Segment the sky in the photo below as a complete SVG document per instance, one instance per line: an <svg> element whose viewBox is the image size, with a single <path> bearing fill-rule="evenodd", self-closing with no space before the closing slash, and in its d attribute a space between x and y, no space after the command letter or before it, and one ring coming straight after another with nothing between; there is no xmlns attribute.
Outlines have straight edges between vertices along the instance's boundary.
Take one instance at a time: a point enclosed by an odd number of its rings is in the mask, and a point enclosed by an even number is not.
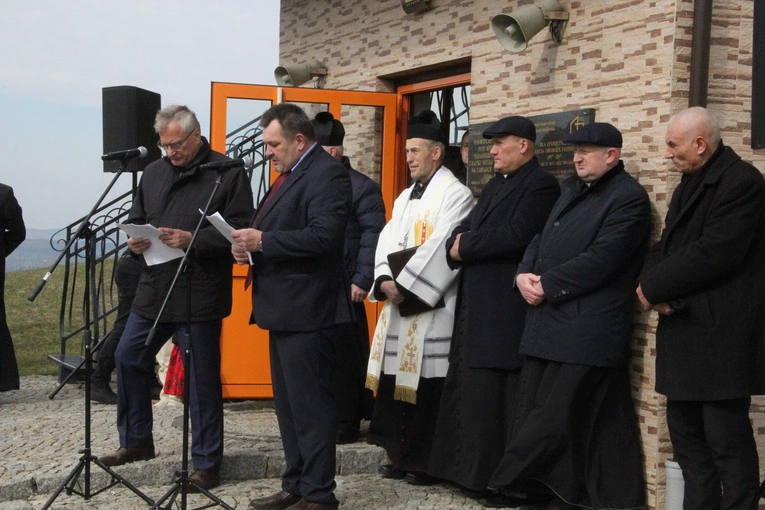
<svg viewBox="0 0 765 510"><path fill-rule="evenodd" d="M204 135L209 137L210 90L212 81L275 85L273 71L278 64L279 1L273 0L69 0L25 0L5 9L0 20L0 150L0 182L12 186L22 209L27 228L43 229L62 228L88 213L115 175L103 173L102 89L122 85L135 86L161 94L162 105L185 104L197 113ZM109 196L129 190L131 176L123 173Z"/></svg>

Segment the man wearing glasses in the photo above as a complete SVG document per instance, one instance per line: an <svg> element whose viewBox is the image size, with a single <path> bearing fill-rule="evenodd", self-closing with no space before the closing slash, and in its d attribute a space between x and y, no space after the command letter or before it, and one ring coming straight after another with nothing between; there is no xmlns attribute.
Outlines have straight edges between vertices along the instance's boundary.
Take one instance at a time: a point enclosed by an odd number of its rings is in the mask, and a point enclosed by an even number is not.
<svg viewBox="0 0 765 510"><path fill-rule="evenodd" d="M171 248L191 249L186 264L191 277L181 276L178 280L149 345L145 343L178 268L179 260L146 267L142 272L128 321L116 351L118 383L117 420L121 448L99 458L105 465L112 466L154 458L150 388L155 356L164 343L174 335L185 351L187 317L190 322L191 357L189 395L192 436L192 458L195 470L190 477L197 487L208 489L219 485L219 472L223 451L223 417L219 343L222 319L230 314L232 302L232 258L229 242L208 223L203 224L191 248L192 233L219 177L218 171L200 169L200 165L229 159L222 154L212 151L207 140L201 136L199 123L194 113L186 107L173 105L158 112L154 127L159 136L159 147L165 151L165 157L152 163L145 169L129 214L128 223L153 225L163 232L160 241ZM252 193L249 181L243 169L229 169L220 175L221 184L211 202L208 213L218 212L235 228L246 227L253 207ZM133 237L126 242L133 255L140 256L151 246L151 240Z"/></svg>

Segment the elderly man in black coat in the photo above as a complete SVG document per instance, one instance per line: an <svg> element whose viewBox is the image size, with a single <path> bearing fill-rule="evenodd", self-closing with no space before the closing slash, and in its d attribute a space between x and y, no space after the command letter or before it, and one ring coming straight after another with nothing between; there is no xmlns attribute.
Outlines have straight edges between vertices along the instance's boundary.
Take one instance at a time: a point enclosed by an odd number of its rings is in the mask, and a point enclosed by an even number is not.
<svg viewBox="0 0 765 510"><path fill-rule="evenodd" d="M565 180L565 190L555 205L541 234L534 238L519 266L516 284L530 306L520 348L524 358L513 435L489 486L530 495L539 490L548 498L554 495L567 504L594 508L631 509L645 505L645 492L639 435L627 370L628 346L631 335L635 285L647 245L651 224L650 201L644 189L626 172L620 158L623 136L611 123L591 123L570 134L565 141L574 145L574 159L577 175Z"/></svg>
<svg viewBox="0 0 765 510"><path fill-rule="evenodd" d="M350 282L350 291L356 321L338 325L337 334L335 391L336 395L338 428L336 438L338 444L352 443L359 439L360 419L371 419L374 398L372 392L365 388L366 368L370 350L368 324L364 302L373 284L375 252L379 235L386 223L385 208L380 186L370 178L352 168L349 158L345 156L343 146L345 131L343 124L329 112L319 112L312 121L316 141L335 159L345 167L351 180L352 196L352 205L345 232L344 259Z"/></svg>
<svg viewBox="0 0 765 510"><path fill-rule="evenodd" d="M0 391L7 391L19 389L20 379L11 334L7 325L4 298L5 266L5 260L24 240L26 236L26 231L22 215L22 210L16 199L12 188L4 184L0 184L0 250L3 254L0 263Z"/></svg>
<svg viewBox="0 0 765 510"><path fill-rule="evenodd" d="M536 234L540 233L553 206L560 194L560 183L540 166L535 154L536 129L533 123L525 117L512 116L501 119L483 132L483 137L491 140L496 175L486 184L474 209L452 232L445 245L447 261L451 268L463 267L449 368L446 376L428 471L430 475L457 483L472 495L488 497L488 481L503 455L519 380L522 357L518 351L528 305L512 283L526 248Z"/></svg>
<svg viewBox="0 0 765 510"><path fill-rule="evenodd" d="M229 160L226 156L213 150L203 136L197 116L185 105L169 105L157 113L154 127L165 156L146 167L125 223L155 225L162 233L156 243L188 251L186 277L180 277L155 328L154 324L177 271L179 260L143 267L129 316L115 353L117 372L117 425L121 447L117 451L98 457L102 463L112 466L154 458L152 407L150 392L156 354L170 337L175 336L184 351L188 342L192 355L188 369L190 378L189 402L192 437L191 453L195 470L189 478L193 483L189 490L209 489L219 485L223 452L223 403L220 373L220 336L223 318L231 313L232 291L230 243L209 222L200 228L193 246L191 240L199 219L199 208L209 201L209 213L219 212L233 227L246 225L253 204L250 183L243 169L232 169L222 174L202 168L204 164ZM152 242L149 238L130 237L126 245L137 257L150 249ZM211 201L210 194L219 178L221 183ZM154 334L146 345L152 329Z"/></svg>
<svg viewBox="0 0 765 510"><path fill-rule="evenodd" d="M744 161L729 147L722 144L717 118L704 108L694 107L680 112L671 119L667 129L665 158L671 159L682 178L671 199L661 240L651 249L637 290L644 310L654 309L660 314L656 337L656 391L667 396L667 422L676 460L681 467L685 481L684 508L703 509L756 509L759 497L758 455L748 414L751 394L763 394L765 318L765 180L757 169Z"/></svg>

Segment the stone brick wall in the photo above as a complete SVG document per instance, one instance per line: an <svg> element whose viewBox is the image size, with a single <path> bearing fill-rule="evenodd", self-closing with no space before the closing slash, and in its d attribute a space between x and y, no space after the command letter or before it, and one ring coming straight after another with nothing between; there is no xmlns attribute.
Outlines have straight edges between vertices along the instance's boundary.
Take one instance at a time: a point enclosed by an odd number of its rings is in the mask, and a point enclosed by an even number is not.
<svg viewBox="0 0 765 510"><path fill-rule="evenodd" d="M693 8L693 0L559 0L571 14L560 45L554 43L546 29L535 36L523 53L511 53L501 48L489 24L492 15L511 12L531 0L431 0L431 11L418 15L405 15L399 0L360 1L354 0L281 0L280 60L281 64L320 60L329 68L325 88L394 92L394 77L411 76L420 72L468 60L471 65L471 124L488 122L509 114L533 115L595 107L597 120L611 122L623 131L625 141L623 156L627 170L646 188L652 201L655 223L654 238L658 237L669 198L680 178L663 159L665 126L672 114L687 106ZM724 141L746 159L765 172L765 152L750 149L750 131L753 13L754 0L718 0L714 2L708 107L720 117ZM631 369L634 395L643 439L650 508L664 508L664 462L672 453L666 426L663 398L654 392L655 315L636 312ZM756 398L751 412L762 454L765 459L765 401ZM361 157L369 138L355 140L349 129L349 157Z"/></svg>

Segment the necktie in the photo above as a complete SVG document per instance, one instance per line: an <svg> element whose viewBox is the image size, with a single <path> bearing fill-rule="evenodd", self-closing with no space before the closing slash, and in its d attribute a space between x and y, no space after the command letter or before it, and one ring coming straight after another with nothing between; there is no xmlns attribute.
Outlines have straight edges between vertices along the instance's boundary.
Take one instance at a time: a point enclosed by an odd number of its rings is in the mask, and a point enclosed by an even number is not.
<svg viewBox="0 0 765 510"><path fill-rule="evenodd" d="M262 212L281 186L286 179L290 174L290 172L284 172L276 179L272 185L268 194L265 200L259 209L252 223L251 228L254 228Z"/></svg>
<svg viewBox="0 0 765 510"><path fill-rule="evenodd" d="M289 176L290 172L284 172L274 181L266 198L262 205L260 207L251 225L251 228L255 228L261 214L265 207L276 193L288 176ZM249 266L244 287L246 291L252 283L253 279L253 275L252 266Z"/></svg>
<svg viewBox="0 0 765 510"><path fill-rule="evenodd" d="M409 200L416 200L421 198L424 193L425 190L425 186L419 181L417 181L414 186L412 190L410 195Z"/></svg>

